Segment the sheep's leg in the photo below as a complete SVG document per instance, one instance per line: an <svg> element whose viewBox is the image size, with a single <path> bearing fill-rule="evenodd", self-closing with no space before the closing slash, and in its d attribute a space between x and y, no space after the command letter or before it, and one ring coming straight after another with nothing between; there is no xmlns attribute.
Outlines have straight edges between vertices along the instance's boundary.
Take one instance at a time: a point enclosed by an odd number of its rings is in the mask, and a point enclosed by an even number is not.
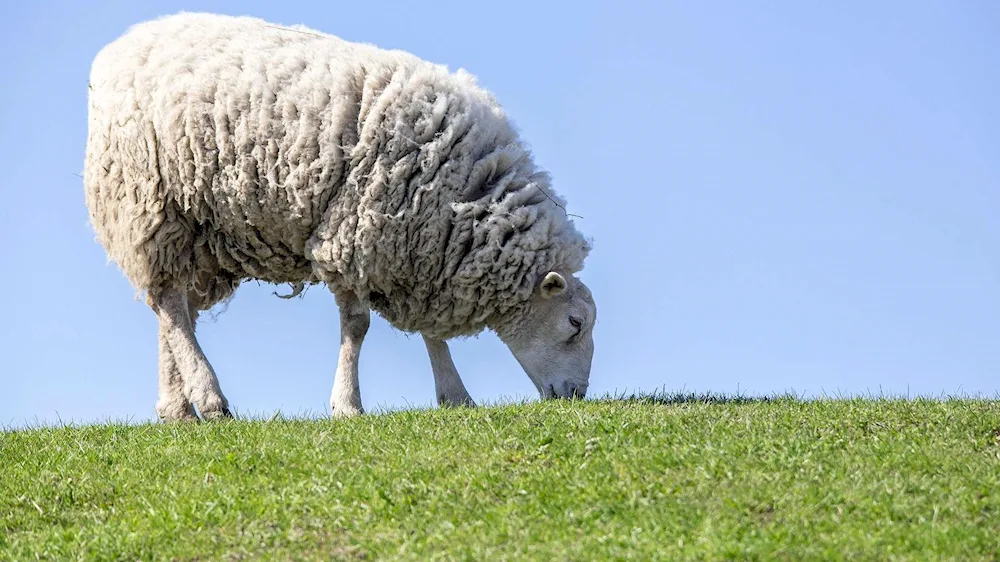
<svg viewBox="0 0 1000 562"><path fill-rule="evenodd" d="M428 352L433 373L438 405L442 407L469 406L475 407L475 403L469 394L453 362L447 342L423 336L424 342Z"/></svg>
<svg viewBox="0 0 1000 562"><path fill-rule="evenodd" d="M152 300L152 304L159 321L159 329L168 346L180 377L184 396L193 404L204 419L232 418L228 402L222 393L219 382L214 371L196 339L188 299L184 293L168 288Z"/></svg>
<svg viewBox="0 0 1000 562"><path fill-rule="evenodd" d="M198 420L197 415L191 403L185 395L183 387L183 379L169 345L162 322L159 331L159 385L158 398L155 408L159 418L163 421L183 421Z"/></svg>
<svg viewBox="0 0 1000 562"><path fill-rule="evenodd" d="M158 336L159 344L159 395L155 409L161 421L191 421L199 419L195 409L184 393L183 380L167 339L166 333L161 323ZM192 329L195 330L199 311L193 306L189 306L189 316Z"/></svg>
<svg viewBox="0 0 1000 562"><path fill-rule="evenodd" d="M348 417L363 414L359 383L358 367L361 347L370 325L370 312L353 293L344 293L335 295L340 314L341 340L338 363L330 400L333 417Z"/></svg>

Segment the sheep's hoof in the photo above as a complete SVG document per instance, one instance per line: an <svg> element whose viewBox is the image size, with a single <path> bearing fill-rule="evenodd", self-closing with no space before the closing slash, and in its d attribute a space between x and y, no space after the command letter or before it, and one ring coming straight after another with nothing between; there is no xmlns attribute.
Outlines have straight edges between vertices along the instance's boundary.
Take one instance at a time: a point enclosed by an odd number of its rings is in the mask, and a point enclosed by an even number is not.
<svg viewBox="0 0 1000 562"><path fill-rule="evenodd" d="M172 424L177 423L177 424L188 423L196 423L200 421L197 415L185 415L181 416L173 417L168 417L160 416L159 418L162 423L168 424Z"/></svg>
<svg viewBox="0 0 1000 562"><path fill-rule="evenodd" d="M333 408L333 418L338 419L342 419L351 418L364 415L363 408L347 405Z"/></svg>
<svg viewBox="0 0 1000 562"><path fill-rule="evenodd" d="M203 412L202 417L207 421L212 421L233 419L234 417L228 407L225 407L220 410L215 411Z"/></svg>
<svg viewBox="0 0 1000 562"><path fill-rule="evenodd" d="M465 407L474 408L477 406L474 400L468 396L457 398L441 395L438 399L439 408L458 408Z"/></svg>
<svg viewBox="0 0 1000 562"><path fill-rule="evenodd" d="M180 402L182 403L158 404L155 409L158 417L163 423L186 422L197 422L199 419L191 404L186 402Z"/></svg>

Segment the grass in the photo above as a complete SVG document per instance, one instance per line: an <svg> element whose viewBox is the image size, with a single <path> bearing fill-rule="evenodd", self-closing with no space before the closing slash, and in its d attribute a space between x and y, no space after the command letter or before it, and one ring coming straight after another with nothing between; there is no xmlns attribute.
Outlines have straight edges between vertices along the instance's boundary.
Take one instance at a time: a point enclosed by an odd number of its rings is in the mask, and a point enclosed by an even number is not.
<svg viewBox="0 0 1000 562"><path fill-rule="evenodd" d="M283 419L178 425L103 425L0 432L0 560L355 560L624 560L999 560L1000 544L1000 401L972 399L703 399L650 397L642 399L536 403L455 410L411 410L343 420Z"/></svg>

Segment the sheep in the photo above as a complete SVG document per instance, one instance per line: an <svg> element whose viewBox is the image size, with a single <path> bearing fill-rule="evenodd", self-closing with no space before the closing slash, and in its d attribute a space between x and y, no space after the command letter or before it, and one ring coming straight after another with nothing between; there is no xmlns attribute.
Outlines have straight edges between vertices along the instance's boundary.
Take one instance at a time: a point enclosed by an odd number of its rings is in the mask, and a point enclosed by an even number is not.
<svg viewBox="0 0 1000 562"><path fill-rule="evenodd" d="M216 374L194 335L199 313L231 298L242 281L293 285L297 294L305 284L324 284L333 295L340 314L341 342L329 405L335 418L363 414L358 376L358 357L374 311L399 331L421 334L430 360L438 406L475 406L452 360L447 341L492 330L513 354L543 399L585 397L590 378L597 307L589 288L578 277L593 244L577 230L547 172L540 169L499 102L470 73L427 62L409 53L345 40L301 25L286 27L253 17L183 12L137 23L99 50L91 65L84 181L85 200L95 237L158 320L159 388L155 411L162 421L233 418Z"/></svg>

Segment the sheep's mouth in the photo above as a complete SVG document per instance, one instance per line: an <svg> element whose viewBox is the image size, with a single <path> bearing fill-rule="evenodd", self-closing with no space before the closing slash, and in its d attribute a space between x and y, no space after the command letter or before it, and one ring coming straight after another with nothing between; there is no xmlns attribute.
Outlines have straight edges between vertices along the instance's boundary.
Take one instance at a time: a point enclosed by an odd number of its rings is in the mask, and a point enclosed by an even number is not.
<svg viewBox="0 0 1000 562"><path fill-rule="evenodd" d="M578 384L567 381L559 385L561 390L557 391L555 384L549 384L545 385L539 389L542 400L567 399L572 400L576 399L583 400L586 395L588 385L584 384Z"/></svg>

